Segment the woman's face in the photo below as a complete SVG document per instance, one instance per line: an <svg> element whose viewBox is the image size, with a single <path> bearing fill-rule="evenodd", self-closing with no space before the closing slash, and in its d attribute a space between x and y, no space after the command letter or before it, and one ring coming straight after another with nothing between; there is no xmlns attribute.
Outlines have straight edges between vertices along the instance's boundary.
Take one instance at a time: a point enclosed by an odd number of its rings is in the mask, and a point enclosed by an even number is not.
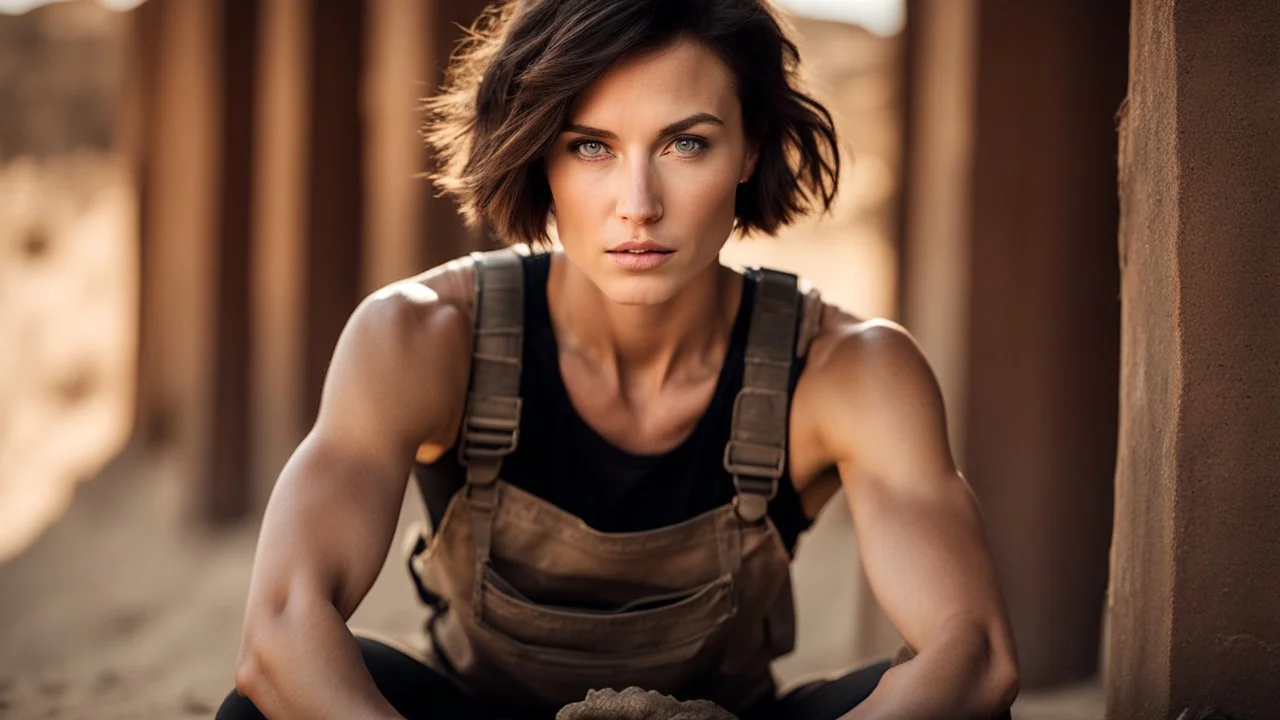
<svg viewBox="0 0 1280 720"><path fill-rule="evenodd" d="M662 50L618 63L585 91L571 109L568 123L547 153L546 166L552 196L555 228L567 256L611 301L626 304L664 303L714 262L733 228L735 189L754 169L755 155L745 139L740 106L731 71L709 48L693 41L680 41Z"/></svg>

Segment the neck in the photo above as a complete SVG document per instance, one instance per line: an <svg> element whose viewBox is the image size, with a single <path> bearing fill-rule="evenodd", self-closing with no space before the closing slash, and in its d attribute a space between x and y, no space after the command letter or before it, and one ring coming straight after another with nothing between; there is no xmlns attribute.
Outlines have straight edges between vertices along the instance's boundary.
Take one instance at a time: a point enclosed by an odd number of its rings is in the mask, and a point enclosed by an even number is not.
<svg viewBox="0 0 1280 720"><path fill-rule="evenodd" d="M623 305L612 302L561 254L553 255L547 291L552 324L562 352L574 352L602 371L613 375L619 387L661 388L667 381L684 375L699 376L708 371L719 373L741 300L742 280L739 275L715 262L667 301L656 305Z"/></svg>

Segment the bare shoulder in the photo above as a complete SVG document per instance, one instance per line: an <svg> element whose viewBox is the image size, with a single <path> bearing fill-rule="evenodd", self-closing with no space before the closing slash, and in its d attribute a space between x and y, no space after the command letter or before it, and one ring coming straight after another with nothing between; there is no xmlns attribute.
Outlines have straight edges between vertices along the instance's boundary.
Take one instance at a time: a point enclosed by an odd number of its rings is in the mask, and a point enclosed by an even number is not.
<svg viewBox="0 0 1280 720"><path fill-rule="evenodd" d="M940 390L923 352L907 330L895 322L881 318L860 318L833 307L825 306L821 328L810 346L808 362L797 386L795 404L805 412L829 462L836 463L855 460L862 464L889 448L914 449L919 459L930 458L941 464L950 463L950 452L946 443L945 414Z"/></svg>
<svg viewBox="0 0 1280 720"><path fill-rule="evenodd" d="M470 342L474 273L470 260L465 259L450 262L410 278L394 282L374 292L364 299L353 313L344 332L359 340L354 350L359 357L391 364L403 362L417 365L423 358L421 352L433 356L465 348Z"/></svg>
<svg viewBox="0 0 1280 720"><path fill-rule="evenodd" d="M822 384L855 382L858 377L879 382L886 380L883 373L908 374L929 369L916 341L902 325L884 318L860 318L828 303L823 308L821 326L810 347L806 372L820 379Z"/></svg>
<svg viewBox="0 0 1280 720"><path fill-rule="evenodd" d="M338 341L324 387L317 427L323 433L365 443L372 442L371 434L381 434L406 447L449 445L462 410L470 361L473 272L470 261L461 259L386 286L367 296L353 312Z"/></svg>

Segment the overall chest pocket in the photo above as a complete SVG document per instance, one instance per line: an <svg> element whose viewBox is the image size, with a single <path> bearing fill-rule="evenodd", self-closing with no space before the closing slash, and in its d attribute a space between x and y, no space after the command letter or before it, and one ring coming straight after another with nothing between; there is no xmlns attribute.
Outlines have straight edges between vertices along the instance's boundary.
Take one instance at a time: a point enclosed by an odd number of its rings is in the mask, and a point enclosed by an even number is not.
<svg viewBox="0 0 1280 720"><path fill-rule="evenodd" d="M621 606L581 608L543 605L531 602L489 569L482 582L481 597L474 616L476 630L471 639L473 649L496 674L503 676L506 688L520 688L525 696L553 707L581 700L590 689L636 686L676 695L704 680L719 666L737 609L732 576L725 576L688 590L635 599Z"/></svg>
<svg viewBox="0 0 1280 720"><path fill-rule="evenodd" d="M514 653L527 656L534 655L550 663L588 667L613 664L634 665L657 665L684 660L697 654L705 640L736 613L733 576L725 575L705 584L688 589L634 598L619 606L572 606L540 604L532 601L490 568L486 568L476 614L477 624L504 639Z"/></svg>

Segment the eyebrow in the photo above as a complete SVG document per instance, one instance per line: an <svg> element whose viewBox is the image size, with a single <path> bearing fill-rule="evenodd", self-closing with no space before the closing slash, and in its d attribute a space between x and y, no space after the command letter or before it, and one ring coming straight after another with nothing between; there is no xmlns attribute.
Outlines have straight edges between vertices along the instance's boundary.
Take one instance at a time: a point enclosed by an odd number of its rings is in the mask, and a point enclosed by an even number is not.
<svg viewBox="0 0 1280 720"><path fill-rule="evenodd" d="M670 124L663 128L656 136L663 137L682 132L702 123L708 123L723 126L724 122L712 113L700 112ZM617 135L609 131L580 124L570 123L563 128L562 132L571 132L604 139L616 139Z"/></svg>

